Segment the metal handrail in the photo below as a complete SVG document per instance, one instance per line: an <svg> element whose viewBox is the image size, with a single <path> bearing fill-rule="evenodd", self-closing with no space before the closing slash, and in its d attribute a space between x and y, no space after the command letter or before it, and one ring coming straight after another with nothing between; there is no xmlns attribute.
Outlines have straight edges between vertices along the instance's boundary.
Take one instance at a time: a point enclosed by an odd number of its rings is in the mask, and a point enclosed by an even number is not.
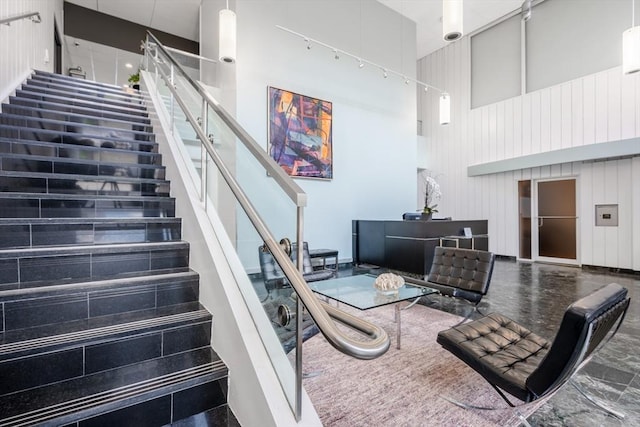
<svg viewBox="0 0 640 427"><path fill-rule="evenodd" d="M164 48L168 51L180 54L181 55L200 60L216 64L219 62L215 60L188 52L178 49L167 46Z"/></svg>
<svg viewBox="0 0 640 427"><path fill-rule="evenodd" d="M272 160L267 154L259 145L230 114L227 113L222 107L199 83L195 81L187 74L183 73L189 83L216 113L267 171L267 172L280 186L296 205L298 207L304 207L307 203L306 193L294 182L289 177L279 166L275 165ZM161 50L176 67L181 70L181 68L177 61L171 56L167 50L151 32L147 31L148 35Z"/></svg>
<svg viewBox="0 0 640 427"><path fill-rule="evenodd" d="M208 137L199 125L197 120L189 110L173 85L169 84L169 88L196 132L202 144L216 165L220 173L273 256L276 260L320 331L332 346L343 353L361 359L369 360L380 356L386 352L390 345L390 340L386 332L380 327L329 305L317 299L315 295L289 257L282 249L267 227L214 148ZM233 126L234 134L248 146L257 144L240 126L201 86L184 73L184 75L203 98L214 103L216 112L222 112ZM369 337L370 341L363 341L352 338L340 331L331 318ZM175 60L152 34L148 33L154 41L155 47L160 49L167 58L180 70L180 66ZM284 174L281 168L272 166L273 159L266 157L265 152L258 147L260 156L264 157L267 169ZM157 68L165 81L170 82L169 78L161 68ZM288 188L298 187L295 183L286 183ZM240 130L240 134L236 133L235 129ZM284 175L285 182L289 177Z"/></svg>
<svg viewBox="0 0 640 427"><path fill-rule="evenodd" d="M39 12L29 12L31 13L27 13L7 18L0 19L0 25L3 24L9 26L11 22L18 20L30 18L35 23L41 23L42 19Z"/></svg>

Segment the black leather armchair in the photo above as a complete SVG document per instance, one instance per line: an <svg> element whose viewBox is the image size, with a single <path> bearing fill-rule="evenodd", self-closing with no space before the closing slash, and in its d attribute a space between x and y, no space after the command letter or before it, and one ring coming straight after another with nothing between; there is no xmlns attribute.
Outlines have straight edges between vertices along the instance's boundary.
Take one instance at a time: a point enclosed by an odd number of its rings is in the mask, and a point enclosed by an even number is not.
<svg viewBox="0 0 640 427"><path fill-rule="evenodd" d="M466 321L474 312L478 311L478 305L484 295L488 292L495 261L495 257L493 253L485 251L447 247L436 247L431 268L426 281L408 277L404 277L406 282L435 289L442 295L463 299L475 305L472 310L461 322Z"/></svg>
<svg viewBox="0 0 640 427"><path fill-rule="evenodd" d="M264 244L258 249L261 271L266 288L268 292L274 289L289 286L288 282L282 270ZM311 282L321 280L325 280L335 276L335 271L328 269L314 270L312 265L307 242L303 242L303 277L307 282ZM297 259L297 246L295 242L291 246L291 258L295 266Z"/></svg>
<svg viewBox="0 0 640 427"><path fill-rule="evenodd" d="M507 317L494 313L477 320L457 326L439 333L436 341L484 377L510 406L516 406L504 395L503 390L524 402L529 402L549 397L560 387L570 380L577 371L588 362L594 351L602 344L613 336L622 322L630 301L626 289L617 284L612 283L571 304L566 310L555 339L550 342L525 328ZM619 415L601 405L599 406L614 415Z"/></svg>

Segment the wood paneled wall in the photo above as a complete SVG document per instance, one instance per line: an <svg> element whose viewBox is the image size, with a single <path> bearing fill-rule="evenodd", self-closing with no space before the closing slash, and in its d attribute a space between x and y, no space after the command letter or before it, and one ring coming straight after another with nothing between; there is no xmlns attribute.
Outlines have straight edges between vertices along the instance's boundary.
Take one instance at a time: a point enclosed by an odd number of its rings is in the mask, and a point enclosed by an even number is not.
<svg viewBox="0 0 640 427"><path fill-rule="evenodd" d="M459 219L489 219L490 251L509 256L518 256L518 227L517 180L573 176L578 178L578 199L580 222L578 244L579 259L582 264L640 270L640 161L637 157L607 161L560 164L469 178L466 166L588 144L595 144L640 136L640 74L623 75L620 67L585 76L565 83L470 110L470 38L464 38L418 61L418 79L431 83L451 93L452 116L451 125L441 126L438 122L438 93L418 91L419 113L427 143L427 166L442 185L441 215ZM619 227L595 227L595 204L619 203Z"/></svg>

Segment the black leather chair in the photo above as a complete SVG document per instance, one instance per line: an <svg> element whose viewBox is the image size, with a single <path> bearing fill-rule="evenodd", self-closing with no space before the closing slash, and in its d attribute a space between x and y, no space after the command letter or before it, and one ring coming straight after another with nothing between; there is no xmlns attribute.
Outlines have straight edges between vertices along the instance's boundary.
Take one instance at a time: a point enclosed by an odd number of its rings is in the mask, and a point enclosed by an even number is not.
<svg viewBox="0 0 640 427"><path fill-rule="evenodd" d="M510 406L516 407L503 392L504 391L526 403L549 397L570 379L580 368L586 364L599 346L613 337L623 320L630 301L626 289L617 284L612 283L571 304L567 309L554 340L550 342L508 318L496 313L440 332L436 341L484 377ZM621 416L600 404L601 408L615 416ZM590 398L593 403L599 403Z"/></svg>
<svg viewBox="0 0 640 427"><path fill-rule="evenodd" d="M259 258L262 276L267 290L269 293L274 289L290 286L282 270L265 245L259 246ZM335 271L330 269L314 270L312 265L307 242L303 242L303 278L308 282L323 280L335 277ZM295 266L297 257L297 246L295 242L291 246L291 259Z"/></svg>
<svg viewBox="0 0 640 427"><path fill-rule="evenodd" d="M486 251L439 246L435 248L433 261L427 281L408 277L404 277L405 281L412 284L428 287L437 290L439 294L462 299L474 304L473 309L460 323L466 321L474 312L478 312L478 306L483 296L487 294L490 284L495 261L494 254Z"/></svg>

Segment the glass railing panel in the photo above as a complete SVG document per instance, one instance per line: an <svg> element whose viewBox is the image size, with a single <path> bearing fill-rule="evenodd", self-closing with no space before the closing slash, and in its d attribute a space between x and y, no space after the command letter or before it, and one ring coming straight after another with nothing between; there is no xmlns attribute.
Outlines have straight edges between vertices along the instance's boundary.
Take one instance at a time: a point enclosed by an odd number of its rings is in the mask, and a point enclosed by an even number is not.
<svg viewBox="0 0 640 427"><path fill-rule="evenodd" d="M191 175L194 186L200 191L204 180L206 187L206 207L209 212L215 211L235 248L249 280L240 280L240 289L250 311L252 318L291 407L295 409L296 395L296 376L295 369L286 354L296 346L297 324L295 317L297 303L292 290L275 258L263 247L264 243L256 228L240 204L220 171L219 165L235 179L246 196L277 240L286 237L295 242L296 236L297 207L291 199L267 173L265 169L238 139L234 133L209 106L203 115L204 100L177 67L171 67L161 60L157 65L159 74L167 79L173 79L173 94L168 84L162 77L157 80L157 89L163 100L163 106L173 125L174 136L182 144L181 149L185 162L197 171ZM210 140L212 149L222 164L218 165L201 144L198 133L187 119L188 114L193 118ZM293 316L288 325L279 325L278 310L282 306ZM261 266L261 258L271 273L266 281ZM149 64L149 70L153 75L156 66ZM309 327L313 321L308 317L305 322Z"/></svg>
<svg viewBox="0 0 640 427"><path fill-rule="evenodd" d="M237 252L249 279L248 281L238 281L241 292L246 302L261 339L292 409L295 405L295 369L287 357L287 353L296 347L297 325L294 315L287 325L281 325L278 312L286 307L289 313L296 314L296 300L292 289L281 270L281 266L266 248L257 230L233 194L230 188L212 159L207 155L206 169L207 183L207 211L215 209L231 241L235 243ZM287 221L287 226L282 230L288 235L295 235L295 222ZM307 327L312 326L312 320L306 316L305 321ZM295 210L295 206L287 206L291 210Z"/></svg>
<svg viewBox="0 0 640 427"><path fill-rule="evenodd" d="M208 117L209 132L213 137L213 147L237 181L241 189L250 201L260 217L278 240L287 237L294 243L296 239L297 209L295 204L272 177L270 177L265 168L215 112L210 107ZM240 233L236 237L230 236L236 243L236 247L244 266L250 274L258 267L254 254L256 243ZM217 208L222 208L226 204L216 203Z"/></svg>

